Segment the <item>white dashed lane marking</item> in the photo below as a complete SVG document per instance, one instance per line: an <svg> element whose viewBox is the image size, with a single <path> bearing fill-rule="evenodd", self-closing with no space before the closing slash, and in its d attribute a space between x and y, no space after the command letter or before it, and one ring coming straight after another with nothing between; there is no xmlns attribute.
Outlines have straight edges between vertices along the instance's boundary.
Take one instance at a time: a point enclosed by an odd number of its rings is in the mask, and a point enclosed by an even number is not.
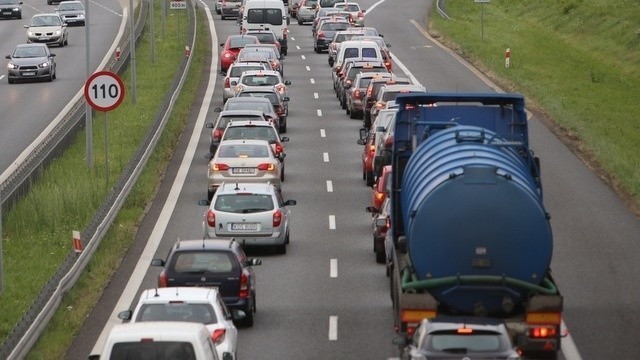
<svg viewBox="0 0 640 360"><path fill-rule="evenodd" d="M333 192L333 185L331 180L327 180L326 182L327 192Z"/></svg>
<svg viewBox="0 0 640 360"><path fill-rule="evenodd" d="M336 229L336 226L335 215L329 215L329 229L334 230Z"/></svg>
<svg viewBox="0 0 640 360"><path fill-rule="evenodd" d="M337 259L330 259L330 277L333 278L337 278L338 274L338 263Z"/></svg>

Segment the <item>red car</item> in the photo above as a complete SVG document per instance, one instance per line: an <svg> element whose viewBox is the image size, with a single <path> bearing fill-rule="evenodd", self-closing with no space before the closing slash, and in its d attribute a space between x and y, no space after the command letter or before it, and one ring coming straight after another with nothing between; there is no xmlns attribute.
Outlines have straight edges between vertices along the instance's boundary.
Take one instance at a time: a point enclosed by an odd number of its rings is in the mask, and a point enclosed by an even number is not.
<svg viewBox="0 0 640 360"><path fill-rule="evenodd" d="M220 56L220 70L222 74L226 74L226 72L231 64L235 62L239 52L245 45L250 44L259 44L259 40L256 36L250 35L245 35L242 34L238 35L229 35L225 43L221 43L220 45L223 49Z"/></svg>
<svg viewBox="0 0 640 360"><path fill-rule="evenodd" d="M387 196L387 188L391 172L391 165L385 165L382 170L382 174L377 180L373 188L372 205L376 212L380 212L384 201Z"/></svg>
<svg viewBox="0 0 640 360"><path fill-rule="evenodd" d="M360 138L357 143L364 146L362 157L362 172L363 180L365 180L367 186L373 186L375 181L374 169L373 168L373 163L375 148L375 132L371 131L367 131L366 129L360 129Z"/></svg>

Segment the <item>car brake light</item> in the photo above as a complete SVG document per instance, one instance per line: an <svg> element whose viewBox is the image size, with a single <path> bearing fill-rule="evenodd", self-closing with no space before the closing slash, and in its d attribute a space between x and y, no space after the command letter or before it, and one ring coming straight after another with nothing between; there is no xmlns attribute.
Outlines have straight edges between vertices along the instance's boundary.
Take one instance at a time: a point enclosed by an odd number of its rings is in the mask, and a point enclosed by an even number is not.
<svg viewBox="0 0 640 360"><path fill-rule="evenodd" d="M348 79L344 82L346 82L346 85L351 85L352 84L352 80L350 79Z"/></svg>
<svg viewBox="0 0 640 360"><path fill-rule="evenodd" d="M284 150L282 145L277 143L275 145L275 153L277 154L281 154L283 151Z"/></svg>
<svg viewBox="0 0 640 360"><path fill-rule="evenodd" d="M245 272L243 271L241 275L239 297L242 298L248 298L249 296L248 278Z"/></svg>
<svg viewBox="0 0 640 360"><path fill-rule="evenodd" d="M376 148L376 146L374 145L370 145L369 151L370 153L374 153Z"/></svg>
<svg viewBox="0 0 640 360"><path fill-rule="evenodd" d="M258 170L272 171L275 169L275 165L272 163L261 163L263 164L259 164L257 167Z"/></svg>
<svg viewBox="0 0 640 360"><path fill-rule="evenodd" d="M554 337L558 334L557 333L556 327L546 327L542 326L544 327L538 327L530 328L529 332L530 336L530 337L537 338L547 338Z"/></svg>
<svg viewBox="0 0 640 360"><path fill-rule="evenodd" d="M207 224L210 228L211 227L215 228L216 223L215 222L215 215L214 211L210 210L208 210L206 217Z"/></svg>
<svg viewBox="0 0 640 360"><path fill-rule="evenodd" d="M323 39L325 38L325 34L321 31L317 33L317 38L323 38Z"/></svg>
<svg viewBox="0 0 640 360"><path fill-rule="evenodd" d="M361 99L361 91L359 90L355 90L354 93L354 95L353 95L355 99Z"/></svg>
<svg viewBox="0 0 640 360"><path fill-rule="evenodd" d="M213 163L211 166L211 170L214 171L222 171L229 170L229 165L224 163Z"/></svg>
<svg viewBox="0 0 640 360"><path fill-rule="evenodd" d="M384 147L388 149L392 148L393 144L393 136L387 136L384 143Z"/></svg>
<svg viewBox="0 0 640 360"><path fill-rule="evenodd" d="M168 286L168 281L167 276L165 271L164 270L159 274L158 281L158 286L163 288Z"/></svg>
<svg viewBox="0 0 640 360"><path fill-rule="evenodd" d="M281 116L282 115L284 115L285 111L284 106L281 105L277 105L275 109L277 114Z"/></svg>
<svg viewBox="0 0 640 360"><path fill-rule="evenodd" d="M223 132L220 128L216 128L213 132L212 134L212 138L215 140L219 141L221 138L223 134Z"/></svg>
<svg viewBox="0 0 640 360"><path fill-rule="evenodd" d="M230 78L226 77L228 78L225 78L224 87L226 88L230 88Z"/></svg>
<svg viewBox="0 0 640 360"><path fill-rule="evenodd" d="M416 328L416 326L407 325L407 330L406 332L408 337L412 337L415 332Z"/></svg>
<svg viewBox="0 0 640 360"><path fill-rule="evenodd" d="M280 226L282 219L282 213L279 209L275 211L273 215L273 226L274 228Z"/></svg>
<svg viewBox="0 0 640 360"><path fill-rule="evenodd" d="M221 344L224 340L226 332L226 329L222 328L223 329L215 329L211 336L212 339L215 344L217 345Z"/></svg>

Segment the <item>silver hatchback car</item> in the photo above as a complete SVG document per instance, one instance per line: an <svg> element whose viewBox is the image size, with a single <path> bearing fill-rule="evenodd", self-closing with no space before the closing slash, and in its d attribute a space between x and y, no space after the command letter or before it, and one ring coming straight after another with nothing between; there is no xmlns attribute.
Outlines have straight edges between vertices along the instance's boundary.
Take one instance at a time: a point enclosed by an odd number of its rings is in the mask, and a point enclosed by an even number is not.
<svg viewBox="0 0 640 360"><path fill-rule="evenodd" d="M252 183L222 183L209 204L209 209L204 213L203 229L205 238L227 238L232 237L245 246L274 246L277 253L284 254L289 240L291 210L287 207L297 205L295 200L283 200L280 191L271 183L256 184Z"/></svg>
<svg viewBox="0 0 640 360"><path fill-rule="evenodd" d="M228 182L263 183L271 182L280 190L282 173L282 164L281 159L284 158L284 154L277 156L268 141L264 140L243 139L241 140L226 140L221 142L209 164L208 169L208 200L211 200L218 187L223 183Z"/></svg>

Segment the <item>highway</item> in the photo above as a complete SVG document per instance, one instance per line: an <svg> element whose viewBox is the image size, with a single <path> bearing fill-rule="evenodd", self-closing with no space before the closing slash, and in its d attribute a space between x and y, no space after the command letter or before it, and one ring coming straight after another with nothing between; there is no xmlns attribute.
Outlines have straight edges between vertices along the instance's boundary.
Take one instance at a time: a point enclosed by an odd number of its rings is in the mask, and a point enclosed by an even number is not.
<svg viewBox="0 0 640 360"><path fill-rule="evenodd" d="M4 172L56 117L82 88L86 79L86 62L85 27L79 26L69 27L68 47L51 47L52 52L56 54L55 60L57 64L57 79L52 82L20 83L9 85L6 78L6 65L9 60L3 58L10 55L17 44L27 43L25 26L34 14L54 12L57 4L47 5L45 0L25 0L22 6L22 19L0 20L0 33L2 37L0 44L0 53L3 59L3 67L0 73L0 108L2 112L0 124L0 144L2 144L2 152L0 156L0 173ZM90 33L91 41L90 46L92 71L96 69L109 49L117 34L122 18L122 7L118 0L106 0L101 2L91 1L89 11L91 26Z"/></svg>
<svg viewBox="0 0 640 360"><path fill-rule="evenodd" d="M289 53L285 61L285 78L291 80L287 152L287 174L283 189L284 199L297 199L298 205L294 207L290 246L285 256L262 251L251 251L249 255L263 259L263 265L255 268L258 277L257 312L253 328L240 330L238 356L243 359L383 359L399 355L391 341L394 337L391 307L384 267L375 263L368 214L363 210L370 203L370 192L361 178L360 158L362 149L356 142L361 121L349 119L339 105L333 91L326 54L314 54L310 28L291 21ZM634 358L640 349L634 335L640 328L639 290L634 281L640 277L635 258L640 249L640 223L619 198L533 115L530 130L532 148L541 159L545 204L552 218L555 245L552 269L565 301L564 319L572 336L564 341L566 359L608 359L614 350L617 358ZM205 209L196 203L206 196L206 173L209 133L203 124L213 119L212 109L222 103L221 82L218 76L214 84L201 88L204 98L201 110L196 108L154 203L142 222L135 244L77 337L67 356L71 359L84 359L91 352L104 328L119 322L113 314L134 306L141 289L154 287L160 269L148 267L151 258L164 258L176 239L198 239L202 237L202 216ZM474 70L424 35L426 14L431 2L408 0L402 3L362 1L361 5L368 10L366 23L377 27L391 45L396 73L408 72L431 91L482 92L495 88ZM213 47L238 30L234 20L221 21L214 13L215 27ZM213 66L219 60L214 49ZM206 1L211 10L214 3Z"/></svg>

